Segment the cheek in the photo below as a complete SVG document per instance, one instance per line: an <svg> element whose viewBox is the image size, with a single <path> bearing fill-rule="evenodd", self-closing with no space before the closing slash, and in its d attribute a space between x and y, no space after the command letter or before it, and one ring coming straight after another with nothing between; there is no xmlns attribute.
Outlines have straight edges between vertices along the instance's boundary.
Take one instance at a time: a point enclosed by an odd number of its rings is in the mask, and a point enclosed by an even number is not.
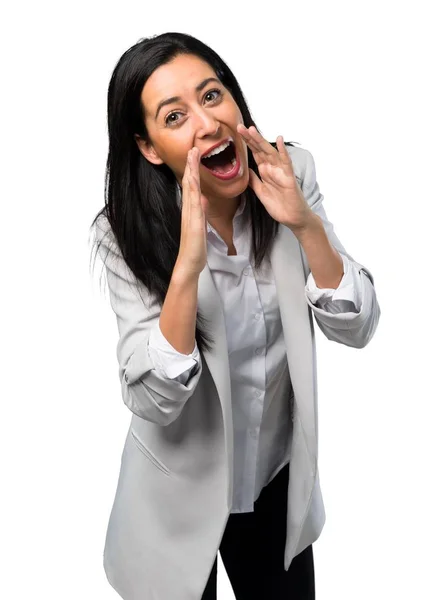
<svg viewBox="0 0 429 600"><path fill-rule="evenodd" d="M174 162L171 163L170 167L178 180L180 180L180 184L185 173L187 164L187 154L183 155L182 154L176 157L175 156Z"/></svg>
<svg viewBox="0 0 429 600"><path fill-rule="evenodd" d="M176 174L183 174L186 167L187 156L187 152L185 148L181 146L179 147L175 147L172 142L166 142L163 146L162 150L160 153L160 155L165 164Z"/></svg>

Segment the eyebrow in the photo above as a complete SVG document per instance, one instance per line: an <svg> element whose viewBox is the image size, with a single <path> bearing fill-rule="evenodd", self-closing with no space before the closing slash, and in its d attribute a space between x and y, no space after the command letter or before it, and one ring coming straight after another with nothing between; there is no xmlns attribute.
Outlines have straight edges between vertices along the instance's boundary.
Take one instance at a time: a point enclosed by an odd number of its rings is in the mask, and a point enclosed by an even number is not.
<svg viewBox="0 0 429 600"><path fill-rule="evenodd" d="M155 120L156 120L161 109L163 107L168 104L179 102L182 98L179 96L173 96L175 97L168 98L164 100L159 103L156 111ZM218 79L213 77L210 77L205 79L195 87L196 92L200 92L207 84L211 82L215 82L221 85L221 83Z"/></svg>

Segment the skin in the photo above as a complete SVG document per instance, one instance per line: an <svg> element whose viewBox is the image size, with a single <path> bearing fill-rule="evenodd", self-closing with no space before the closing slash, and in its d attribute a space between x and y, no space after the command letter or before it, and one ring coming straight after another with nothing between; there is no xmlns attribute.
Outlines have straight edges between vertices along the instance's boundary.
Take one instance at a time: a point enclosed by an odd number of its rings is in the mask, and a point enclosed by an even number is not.
<svg viewBox="0 0 429 600"><path fill-rule="evenodd" d="M230 248L232 244L232 221L238 206L241 194L250 185L271 216L280 223L290 228L305 251L311 271L319 288L337 288L344 274L342 259L330 242L320 218L310 209L296 180L291 159L283 142L283 136L276 137L277 150L252 126L248 129L244 126L241 113L229 91L220 83L209 82L199 93L194 90L206 77L216 77L212 68L198 57L191 55L180 55L167 64L158 68L147 81L142 91L141 99L145 112L145 121L150 141L145 141L136 135L136 142L143 155L154 164L167 164L175 174L177 181L181 185L189 153L195 147L201 191L208 201L205 211L208 222L221 234ZM242 172L231 181L221 181L209 173L200 163L200 158L212 145L229 136L233 137L242 166ZM181 102L164 106L156 119L156 110L159 102L175 95L181 96ZM248 165L247 147L252 151L261 179ZM171 120L178 121L178 125L168 126L164 119L177 110ZM220 89L222 96L217 92L207 94L214 88Z"/></svg>
<svg viewBox="0 0 429 600"><path fill-rule="evenodd" d="M156 165L165 163L173 172L181 187L189 152L194 146L199 150L198 156L200 187L208 202L206 213L207 221L218 230L227 232L232 226L232 221L240 201L240 196L248 186L249 179L247 143L237 131L237 126L243 123L242 115L232 95L222 83L210 82L198 93L195 89L205 78L217 76L210 65L195 55L180 55L167 64L161 66L152 73L142 90L141 99L145 115L145 121L150 141L145 141L136 134L135 139L140 151L147 160ZM242 167L237 177L229 181L222 181L215 177L199 162L202 154L206 153L208 149L229 136L232 136L239 155ZM173 96L180 96L182 100L162 107L156 118L156 112L159 102Z"/></svg>

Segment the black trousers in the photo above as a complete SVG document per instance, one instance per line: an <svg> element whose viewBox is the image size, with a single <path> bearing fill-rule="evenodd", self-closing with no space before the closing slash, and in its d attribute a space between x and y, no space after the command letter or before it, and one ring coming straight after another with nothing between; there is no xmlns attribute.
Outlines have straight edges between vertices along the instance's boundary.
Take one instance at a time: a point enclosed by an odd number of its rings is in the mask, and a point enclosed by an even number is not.
<svg viewBox="0 0 429 600"><path fill-rule="evenodd" d="M289 464L287 464L262 491L256 502L253 513L232 513L229 517L219 550L235 596L236 600L315 600L315 579L312 544L293 559L288 571L284 570L284 552L286 537L287 493L289 477ZM217 555L201 600L217 600Z"/></svg>

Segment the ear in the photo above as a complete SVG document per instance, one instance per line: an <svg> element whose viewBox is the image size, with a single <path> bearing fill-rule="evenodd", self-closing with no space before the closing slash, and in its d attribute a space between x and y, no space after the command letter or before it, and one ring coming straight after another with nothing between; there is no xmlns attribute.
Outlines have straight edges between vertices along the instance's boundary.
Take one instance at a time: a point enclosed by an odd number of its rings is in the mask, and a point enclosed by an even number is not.
<svg viewBox="0 0 429 600"><path fill-rule="evenodd" d="M134 138L141 153L147 160L153 164L163 164L164 162L159 156L151 143L142 139L138 134L134 134Z"/></svg>

